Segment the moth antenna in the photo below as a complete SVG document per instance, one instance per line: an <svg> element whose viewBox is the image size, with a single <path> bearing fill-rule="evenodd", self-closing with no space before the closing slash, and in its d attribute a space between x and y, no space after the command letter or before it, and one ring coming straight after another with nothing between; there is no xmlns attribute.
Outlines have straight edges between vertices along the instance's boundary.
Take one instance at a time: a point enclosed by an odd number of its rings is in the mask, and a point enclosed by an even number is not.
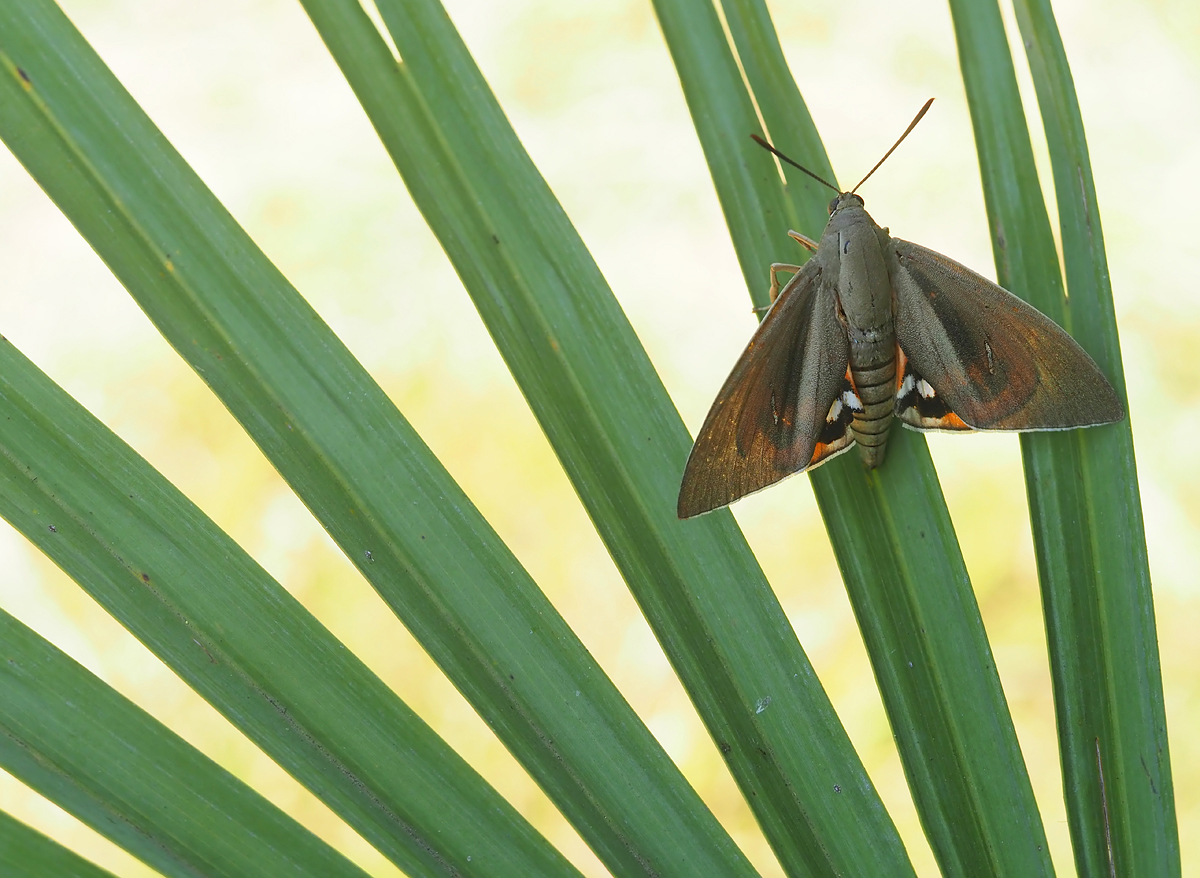
<svg viewBox="0 0 1200 878"><path fill-rule="evenodd" d="M879 161L857 185L850 191L853 193L877 170L898 147L923 117L930 107L934 99L930 98L919 111L900 137Z"/></svg>
<svg viewBox="0 0 1200 878"><path fill-rule="evenodd" d="M829 188L835 192L840 194L840 190L835 186L782 153L770 144L755 134L750 134L751 138L759 145L766 149L780 159L798 169Z"/></svg>

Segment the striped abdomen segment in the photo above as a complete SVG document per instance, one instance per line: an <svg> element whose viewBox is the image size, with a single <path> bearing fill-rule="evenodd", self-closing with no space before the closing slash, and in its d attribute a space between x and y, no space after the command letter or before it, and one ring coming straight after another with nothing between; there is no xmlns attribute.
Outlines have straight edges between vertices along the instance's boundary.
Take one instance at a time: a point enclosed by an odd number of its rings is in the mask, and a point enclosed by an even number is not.
<svg viewBox="0 0 1200 878"><path fill-rule="evenodd" d="M888 356L879 356L884 345L870 345L870 354L874 358L862 357L866 362L856 364L854 345L851 346L849 371L855 391L862 405L862 412L854 412L850 429L859 448L860 454L866 466L872 468L879 466L884 459L888 434L893 418L896 390L896 363L894 340L887 348Z"/></svg>

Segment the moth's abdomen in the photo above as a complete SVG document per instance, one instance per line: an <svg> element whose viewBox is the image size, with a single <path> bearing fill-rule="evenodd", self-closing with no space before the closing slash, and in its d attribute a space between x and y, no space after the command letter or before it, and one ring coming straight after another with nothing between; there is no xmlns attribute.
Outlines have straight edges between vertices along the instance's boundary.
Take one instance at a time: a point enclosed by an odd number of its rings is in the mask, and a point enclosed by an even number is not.
<svg viewBox="0 0 1200 878"><path fill-rule="evenodd" d="M856 393L862 405L862 412L854 412L851 429L864 463L870 469L878 466L884 461L887 440L893 417L896 387L896 360L894 338L890 344L864 344L858 353L866 356L856 357L855 345L851 344L849 369Z"/></svg>

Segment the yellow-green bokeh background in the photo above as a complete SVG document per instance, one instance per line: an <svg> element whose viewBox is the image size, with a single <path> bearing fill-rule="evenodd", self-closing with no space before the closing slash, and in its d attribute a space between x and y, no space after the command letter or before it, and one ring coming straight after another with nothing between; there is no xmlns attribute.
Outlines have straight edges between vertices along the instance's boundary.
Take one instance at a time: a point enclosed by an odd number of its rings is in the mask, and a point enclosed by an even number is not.
<svg viewBox="0 0 1200 878"><path fill-rule="evenodd" d="M289 0L66 0L64 9L180 152L379 381L520 558L764 875L779 875L777 866L451 269L299 5ZM1200 422L1200 249L1194 217L1200 202L1200 11L1192 0L1063 0L1056 7L1087 126L1120 324L1154 583L1185 874L1200 874L1200 673L1200 473L1192 451ZM693 430L755 323L709 177L648 0L449 0L447 6L523 140L590 248ZM6 152L0 155L0 331L187 493L363 659L590 876L604 874L597 861L351 567L203 384L181 363L82 240ZM879 223L989 274L993 273L973 142L945 3L772 2L783 44L843 183L865 173L928 95L938 99L931 114L863 192ZM1049 679L1017 442L1013 436L932 437L930 442L977 593L1060 872L1073 872L1061 793ZM0 604L377 875L396 871L220 718L7 525L0 525ZM735 511L924 876L937 873L912 807L872 677L805 477L739 503ZM150 871L1 772L0 806L124 876ZM1032 88L1020 57L1017 72L1033 115ZM1034 137L1044 184L1050 190L1046 150ZM796 252L780 228L779 259Z"/></svg>

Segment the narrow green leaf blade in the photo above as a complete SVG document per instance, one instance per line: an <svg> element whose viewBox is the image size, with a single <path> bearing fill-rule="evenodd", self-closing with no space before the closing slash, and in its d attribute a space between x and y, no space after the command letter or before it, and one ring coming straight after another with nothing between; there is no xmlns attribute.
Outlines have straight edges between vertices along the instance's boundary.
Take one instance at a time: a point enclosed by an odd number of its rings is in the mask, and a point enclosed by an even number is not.
<svg viewBox="0 0 1200 878"><path fill-rule="evenodd" d="M686 4L654 2L655 11L691 114L718 197L726 215L762 217L758 222L746 225L726 221L742 272L757 307L767 305L767 266L777 259L778 244L773 230L790 226L808 227L798 221L780 186L775 161L749 138L751 134L763 134L752 102L742 82L736 61L729 51L714 12L693 10L689 15Z"/></svg>
<svg viewBox="0 0 1200 878"><path fill-rule="evenodd" d="M0 665L0 765L14 776L166 876L324 876L365 877L365 873L263 798L7 613L0 611L0 641L5 659ZM12 472L0 471L0 491L9 495ZM42 875L63 874L48 868ZM0 842L0 865L5 856Z"/></svg>
<svg viewBox="0 0 1200 878"><path fill-rule="evenodd" d="M1067 805L1077 866L1080 875L1122 874L1179 876L1181 865L1150 578L1129 420L1115 426L1077 434L1077 459L1055 459L1050 466L1078 466L1083 491L1052 506L1040 499L1031 505L1043 578L1043 591ZM1124 378L1103 237L1083 124L1065 51L1049 2L1018 0L1014 5L1031 68L1052 163L1070 308L1067 317L1072 334L1090 352L1124 398ZM1073 509L1088 526L1080 549L1066 544L1072 534L1063 524ZM1033 479L1030 483L1053 492L1060 480ZM1050 559L1064 559L1075 575L1057 576L1058 564ZM1042 459L1035 450L1028 459Z"/></svg>
<svg viewBox="0 0 1200 878"><path fill-rule="evenodd" d="M817 130L785 58L766 5L758 0L723 0L722 5L729 31L752 94L773 145L831 184L837 186L837 180ZM836 193L792 166L780 163L787 182L784 194L790 218L796 228L814 237L824 228L828 218L827 204ZM766 291L762 284L763 264L754 265L754 274L746 278L755 305L765 305ZM769 241L769 260L777 259L779 232L774 232ZM774 218L763 214L763 220L770 225ZM727 136L728 128L717 132L720 138ZM734 216L746 216L745 211L734 211ZM771 189L778 191L777 176ZM686 79L681 70L681 82Z"/></svg>
<svg viewBox="0 0 1200 878"><path fill-rule="evenodd" d="M88 861L39 832L16 820L0 810L0 873L11 878L44 878L49 875L58 878L115 878L112 873Z"/></svg>
<svg viewBox="0 0 1200 878"><path fill-rule="evenodd" d="M1044 833L975 600L924 439L906 430L892 431L887 465L868 474L850 454L813 471L811 479L871 660L919 814L936 857L945 874L1051 874ZM771 137L814 150L821 144L792 82L763 4L740 0L722 6ZM671 40L670 33L699 33L698 18L716 18L708 12L669 0L655 0L674 57L689 53L692 60L676 63L681 72L727 47L713 35L705 44ZM740 144L741 131L716 129L709 120L728 115L710 106L725 92L694 92L684 87L707 156ZM738 212L738 204L721 199L728 226L750 239L783 236L768 217ZM822 219L829 193L803 183L788 186L789 216ZM823 153L792 156L820 171L830 166ZM819 237L820 227L800 230ZM714 20L707 33L719 31Z"/></svg>

